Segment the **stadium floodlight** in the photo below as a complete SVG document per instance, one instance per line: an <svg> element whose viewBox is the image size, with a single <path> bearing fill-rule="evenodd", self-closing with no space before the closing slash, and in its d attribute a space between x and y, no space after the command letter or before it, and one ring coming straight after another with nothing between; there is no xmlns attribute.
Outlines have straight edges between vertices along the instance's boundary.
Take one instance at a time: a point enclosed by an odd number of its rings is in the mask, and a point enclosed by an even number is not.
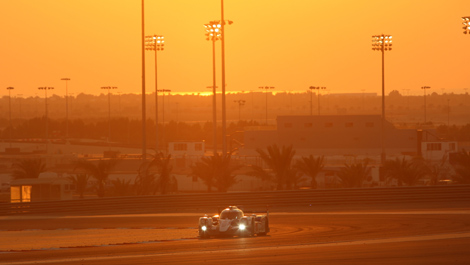
<svg viewBox="0 0 470 265"><path fill-rule="evenodd" d="M381 138L381 148L382 150L381 155L381 159L382 165L386 159L384 143L384 137L385 139L384 133L385 111L385 89L384 72L385 74L384 67L384 57L385 51L392 51L392 36L390 35L380 34L382 35L372 35L372 51L381 51L382 55L382 110L381 129L382 133Z"/></svg>
<svg viewBox="0 0 470 265"><path fill-rule="evenodd" d="M462 17L462 24L464 25L463 28L464 29L463 33L466 34L470 34L470 17L468 16L466 17Z"/></svg>
<svg viewBox="0 0 470 265"><path fill-rule="evenodd" d="M145 50L150 51L154 51L155 53L155 106L156 104L155 111L155 122L156 126L155 135L156 139L155 146L156 153L159 149L159 138L158 125L159 121L158 116L158 91L159 91L158 87L157 54L158 51L163 51L164 49L165 39L164 41L164 36L160 35L153 35L149 36L145 36Z"/></svg>

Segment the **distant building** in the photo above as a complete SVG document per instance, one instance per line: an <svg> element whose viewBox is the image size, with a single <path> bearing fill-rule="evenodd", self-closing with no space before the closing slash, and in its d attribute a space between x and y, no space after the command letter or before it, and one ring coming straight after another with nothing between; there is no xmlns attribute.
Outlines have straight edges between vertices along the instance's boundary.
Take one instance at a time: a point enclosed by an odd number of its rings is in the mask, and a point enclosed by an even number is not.
<svg viewBox="0 0 470 265"><path fill-rule="evenodd" d="M310 154L331 156L340 155L379 155L381 152L382 120L380 115L310 115L306 116L277 116L277 128L270 130L252 130L245 131L245 146L240 152L246 155L254 155L257 148L265 148L269 145L276 144L280 146L288 146L292 145L298 155ZM394 125L387 121L383 123L384 133L384 146L386 154L401 155L417 155L421 147L418 145L417 132L415 129L397 129Z"/></svg>
<svg viewBox="0 0 470 265"><path fill-rule="evenodd" d="M377 93L373 93L369 92L370 93L330 93L329 96L347 97L376 97L378 96Z"/></svg>
<svg viewBox="0 0 470 265"><path fill-rule="evenodd" d="M457 141L447 141L440 139L431 133L426 131L418 138L421 138L421 154L425 160L441 160L442 158L450 153L453 153L459 151L459 146Z"/></svg>
<svg viewBox="0 0 470 265"><path fill-rule="evenodd" d="M170 142L168 143L169 153L173 156L181 156L185 155L190 156L203 156L205 152L205 142L203 141L180 141L176 142Z"/></svg>
<svg viewBox="0 0 470 265"><path fill-rule="evenodd" d="M58 200L68 200L72 199L73 191L75 188L69 179L61 178L37 178L33 179L19 179L11 181L10 193L11 201L12 203L29 202L41 201Z"/></svg>

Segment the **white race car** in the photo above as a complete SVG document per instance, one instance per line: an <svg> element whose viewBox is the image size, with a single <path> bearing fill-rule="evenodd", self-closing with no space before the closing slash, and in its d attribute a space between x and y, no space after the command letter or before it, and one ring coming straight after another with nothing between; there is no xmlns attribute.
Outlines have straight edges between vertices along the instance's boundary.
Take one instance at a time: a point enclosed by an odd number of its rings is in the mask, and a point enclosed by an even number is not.
<svg viewBox="0 0 470 265"><path fill-rule="evenodd" d="M217 215L210 217L206 215L199 218L199 238L207 238L211 236L239 236L244 237L258 235L265 235L270 231L268 218L269 212L265 215L258 215L254 214L250 215L244 215L243 211L235 206L230 206Z"/></svg>

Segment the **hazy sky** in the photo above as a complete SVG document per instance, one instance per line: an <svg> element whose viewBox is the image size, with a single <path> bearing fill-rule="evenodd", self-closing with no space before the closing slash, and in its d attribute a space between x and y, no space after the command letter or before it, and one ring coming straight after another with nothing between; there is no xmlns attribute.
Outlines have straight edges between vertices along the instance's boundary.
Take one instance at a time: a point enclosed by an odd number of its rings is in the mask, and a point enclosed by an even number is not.
<svg viewBox="0 0 470 265"><path fill-rule="evenodd" d="M382 34L394 35L393 50L385 54L386 92L408 89L410 94L422 93L421 86L432 86L428 92L447 92L462 93L470 84L468 65L470 58L470 35L463 35L461 16L470 16L470 0L396 0L390 1L364 0L225 0L225 18L235 22L226 28L226 77L227 91L260 91L259 86L274 86L276 91L305 91L310 86L325 86L332 92L381 92L381 52L371 50L371 35ZM44 96L37 88L43 86L55 87L53 94L65 95L65 84L60 78L69 77L69 93L100 94L102 86L117 86L120 93L141 93L141 0L0 0L1 47L0 54L0 95L7 95L6 86L16 87L12 94ZM212 63L211 42L205 40L203 24L220 18L220 0L146 0L146 35L165 35L165 50L158 53L159 87L177 92L193 91L210 92L206 87L212 84ZM154 52L146 52L147 93L154 92ZM220 40L217 44L217 83L220 88Z"/></svg>

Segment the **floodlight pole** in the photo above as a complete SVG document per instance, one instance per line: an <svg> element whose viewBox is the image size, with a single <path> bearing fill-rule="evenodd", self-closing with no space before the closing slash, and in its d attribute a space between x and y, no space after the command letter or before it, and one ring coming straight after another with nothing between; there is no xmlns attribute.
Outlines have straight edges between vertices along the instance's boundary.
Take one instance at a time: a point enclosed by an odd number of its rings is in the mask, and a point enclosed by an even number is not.
<svg viewBox="0 0 470 265"><path fill-rule="evenodd" d="M171 90L167 89L159 89L158 92L162 92L162 137L165 153L167 152L167 148L165 140L165 99L164 101L165 96L165 92L171 92Z"/></svg>
<svg viewBox="0 0 470 265"><path fill-rule="evenodd" d="M164 37L159 35L154 35L152 36L146 36L145 39L145 48L146 50L155 51L155 119L156 129L155 136L156 138L155 149L157 153L159 149L158 130L158 120L159 122L158 115L158 82L157 61L157 51L163 51L164 49Z"/></svg>
<svg viewBox="0 0 470 265"><path fill-rule="evenodd" d="M313 115L312 99L313 89L317 90L318 109L318 115L320 115L320 90L323 90L327 88L325 87L320 87L310 86L309 88L311 92L311 101L310 103L311 107L311 111L310 115Z"/></svg>
<svg viewBox="0 0 470 265"><path fill-rule="evenodd" d="M222 76L221 80L222 84L222 147L222 154L225 155L227 154L226 127L226 107L225 88L226 84L225 77L225 32L224 27L225 23L224 16L224 0L221 0L221 56L222 64L221 66Z"/></svg>
<svg viewBox="0 0 470 265"><path fill-rule="evenodd" d="M7 87L7 89L9 93L9 127L10 125L9 132L9 143L10 149L12 146L12 128L13 130L12 126L11 109L11 90L15 89L13 88L15 87Z"/></svg>
<svg viewBox="0 0 470 265"><path fill-rule="evenodd" d="M37 89L42 90L46 91L45 92L45 132L46 150L46 154L48 154L48 145L49 141L48 132L48 112L47 95L47 90L51 90L55 88L53 87L40 87Z"/></svg>
<svg viewBox="0 0 470 265"><path fill-rule="evenodd" d="M310 114L312 117L313 113L313 89L315 89L314 85L309 87L310 91Z"/></svg>
<svg viewBox="0 0 470 265"><path fill-rule="evenodd" d="M237 109L239 109L238 113L239 111L238 115L239 113L238 117L239 115L239 123L241 120L241 106L244 106L246 102L245 100L234 100L235 103L238 103L239 108Z"/></svg>
<svg viewBox="0 0 470 265"><path fill-rule="evenodd" d="M385 83L384 78L385 80L384 61L384 54L386 50L391 50L392 42L392 35L387 35L382 34L380 35L376 35L372 36L372 50L376 50L381 51L382 59L382 108L381 131L381 161L382 165L386 162L385 143L384 145L385 138L385 132L384 128L385 120Z"/></svg>
<svg viewBox="0 0 470 265"><path fill-rule="evenodd" d="M275 87L265 86L261 86L258 88L266 90L266 94L265 92L266 98L266 125L268 125L268 97L267 90L272 89L276 88Z"/></svg>
<svg viewBox="0 0 470 265"><path fill-rule="evenodd" d="M107 138L108 147L111 151L110 143L111 125L110 121L111 119L110 95L111 95L110 92L111 89L117 89L117 87L105 86L100 88L103 89L107 90L108 102L108 140Z"/></svg>
<svg viewBox="0 0 470 265"><path fill-rule="evenodd" d="M213 36L212 41L212 53L213 59L212 57L213 75L213 80L212 84L213 94L213 102L212 106L213 110L212 117L213 115L213 151L214 157L217 153L217 125L216 104L216 64L215 43L217 39L216 36Z"/></svg>
<svg viewBox="0 0 470 265"><path fill-rule="evenodd" d="M141 3L141 56L142 64L141 68L142 80L142 131L142 162L146 161L146 100L145 77L145 38L144 9L144 0L142 0Z"/></svg>
<svg viewBox="0 0 470 265"><path fill-rule="evenodd" d="M420 88L423 89L424 93L424 124L426 124L427 120L427 115L426 111L427 113L426 104L426 90L431 88L428 86L424 86Z"/></svg>
<svg viewBox="0 0 470 265"><path fill-rule="evenodd" d="M462 17L463 22L461 23L464 25L463 28L464 29L463 34L470 34L470 16L464 16L466 17ZM466 94L467 92L467 88L464 88L465 92Z"/></svg>
<svg viewBox="0 0 470 265"><path fill-rule="evenodd" d="M216 67L215 42L221 38L221 34L219 28L221 28L221 23L218 21L210 21L209 23L204 25L206 30L206 40L211 41L212 43L212 72L213 76L212 77L213 81L211 86L213 93L212 108L213 112L212 117L213 115L213 151L214 157L217 153L217 131L216 108Z"/></svg>
<svg viewBox="0 0 470 265"><path fill-rule="evenodd" d="M447 102L447 113L448 111L447 115L448 113L447 118L447 123L449 128L450 126L450 100L448 97Z"/></svg>
<svg viewBox="0 0 470 265"><path fill-rule="evenodd" d="M65 139L68 139L69 135L69 127L68 110L68 81L72 80L69 78L61 78L62 81L65 81L66 85L66 92L65 96L66 106L66 134Z"/></svg>

